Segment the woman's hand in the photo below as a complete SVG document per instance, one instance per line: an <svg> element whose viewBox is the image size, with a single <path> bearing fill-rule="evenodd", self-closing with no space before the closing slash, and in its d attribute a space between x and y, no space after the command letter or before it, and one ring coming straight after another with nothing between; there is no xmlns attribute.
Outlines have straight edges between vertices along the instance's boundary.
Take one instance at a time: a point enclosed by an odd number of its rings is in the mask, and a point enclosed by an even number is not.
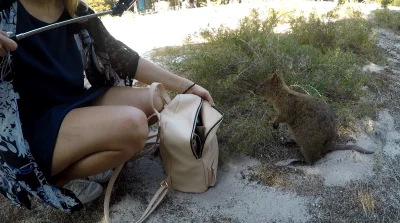
<svg viewBox="0 0 400 223"><path fill-rule="evenodd" d="M5 56L7 55L7 50L9 50L13 51L17 49L17 44L16 42L12 40L7 37L8 36L6 32L2 31L0 33L0 56L4 57Z"/></svg>
<svg viewBox="0 0 400 223"><path fill-rule="evenodd" d="M197 95L202 98L206 100L212 105L214 105L213 99L212 98L210 94L207 90L200 86L196 84L188 90L187 89L186 94L193 94Z"/></svg>
<svg viewBox="0 0 400 223"><path fill-rule="evenodd" d="M137 69L135 75L135 79L141 82L149 85L154 82L158 82L163 84L166 89L175 92L179 93L194 94L208 101L212 105L214 105L214 102L210 94L207 90L202 87L198 85L193 85L193 82L187 79L177 75L165 69L164 69L141 57L140 56Z"/></svg>

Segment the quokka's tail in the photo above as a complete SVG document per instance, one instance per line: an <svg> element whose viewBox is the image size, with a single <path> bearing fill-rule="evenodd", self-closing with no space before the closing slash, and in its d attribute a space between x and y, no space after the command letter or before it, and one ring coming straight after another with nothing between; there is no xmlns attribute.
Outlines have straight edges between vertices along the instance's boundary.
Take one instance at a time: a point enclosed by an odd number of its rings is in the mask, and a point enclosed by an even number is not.
<svg viewBox="0 0 400 223"><path fill-rule="evenodd" d="M335 145L332 149L332 151L343 150L353 150L357 151L361 153L367 154L371 154L375 153L375 151L367 150L359 146L355 145Z"/></svg>

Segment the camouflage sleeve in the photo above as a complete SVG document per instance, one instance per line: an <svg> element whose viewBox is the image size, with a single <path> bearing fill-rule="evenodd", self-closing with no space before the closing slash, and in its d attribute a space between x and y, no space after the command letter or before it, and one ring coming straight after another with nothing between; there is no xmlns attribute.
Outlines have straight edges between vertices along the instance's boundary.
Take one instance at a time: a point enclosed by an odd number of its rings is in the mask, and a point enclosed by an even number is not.
<svg viewBox="0 0 400 223"><path fill-rule="evenodd" d="M94 45L98 51L99 50L108 54L112 68L118 73L121 78L125 80L128 79L131 84L134 79L140 57L138 53L120 41L114 38L108 31L102 22L99 18L94 18L86 22L86 28L94 39ZM86 14L90 14L95 13L93 10L88 7Z"/></svg>

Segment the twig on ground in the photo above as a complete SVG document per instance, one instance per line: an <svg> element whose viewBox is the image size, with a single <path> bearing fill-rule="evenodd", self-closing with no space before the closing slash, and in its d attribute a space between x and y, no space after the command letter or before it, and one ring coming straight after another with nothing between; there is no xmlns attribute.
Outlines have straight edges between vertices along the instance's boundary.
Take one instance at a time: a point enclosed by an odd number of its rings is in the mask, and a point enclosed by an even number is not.
<svg viewBox="0 0 400 223"><path fill-rule="evenodd" d="M313 87L309 85L302 85L308 87L309 87L315 90L316 93L317 91L318 96L326 103L327 103L323 98L321 94L320 94L318 90ZM309 95L310 95L310 93L304 89L301 85L289 85L292 87L298 87L300 88Z"/></svg>

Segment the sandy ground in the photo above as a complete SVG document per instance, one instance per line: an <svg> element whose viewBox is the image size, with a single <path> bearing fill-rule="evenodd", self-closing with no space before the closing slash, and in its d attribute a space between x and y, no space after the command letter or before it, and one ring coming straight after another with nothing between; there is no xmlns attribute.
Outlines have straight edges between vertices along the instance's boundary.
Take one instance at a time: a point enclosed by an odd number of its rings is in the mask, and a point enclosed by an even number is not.
<svg viewBox="0 0 400 223"><path fill-rule="evenodd" d="M308 193L299 193L295 191L277 187L267 187L257 181L251 180L247 177L261 164L252 158L242 156L220 167L217 176L217 184L205 193L199 194L182 193L170 190L166 198L149 218L147 222L313 222L324 212L321 201L330 196L311 191L318 189L313 186L307 188ZM236 27L238 19L248 15L250 8L264 7L268 5L274 7L294 7L310 10L312 5L321 10L328 10L333 7L334 3L326 2L322 3L310 2L291 2L290 6L273 1L268 3L256 4L246 4L184 10L176 12L168 12L132 18L129 14L119 18L103 18L103 22L114 36L128 45L147 58L153 48L176 45L180 45L187 35L197 31L208 26L215 27L222 24L232 27ZM380 154L385 154L393 158L400 153L400 110L397 103L397 106L380 111L379 119L375 121L366 119L359 122L359 134L355 135L356 144L377 151L375 155L365 155L350 151L338 151L329 154L311 167L292 167L303 174L297 175L293 178L305 180L318 178L326 188L344 189L349 183L360 182L368 182L377 174L374 170L376 158ZM161 181L166 177L163 170L162 163L159 158L152 159L145 157L136 162L127 164L118 179L111 198L110 215L112 222L132 222L139 218L157 189ZM378 75L385 71L393 79L392 83L393 91L400 92L400 40L399 35L387 30L377 30L379 37L378 44L390 54L391 62L385 68L372 64L366 67L365 70L372 70ZM35 217L23 222L44 222ZM102 202L95 210L102 216ZM377 6L366 6L363 11L368 12ZM102 218L95 218L89 222L102 222ZM391 100L382 96L381 100ZM332 223L340 220L331 219Z"/></svg>
<svg viewBox="0 0 400 223"><path fill-rule="evenodd" d="M269 222L273 221L288 222L292 219L296 219L295 222L306 222L309 218L305 203L312 202L309 198L298 196L294 193L289 193L281 191L277 189L269 189L255 182L248 182L242 178L243 171L247 171L249 167L256 166L258 162L247 157L239 157L235 161L220 168L217 177L218 184L214 187L209 189L206 193L198 194L183 193L170 190L170 192L166 199L150 217L148 222ZM159 182L165 178L161 162L159 159L152 160L148 158L144 158L136 163L131 163L125 167L127 171L120 177L135 176L135 180L123 179L124 183L128 184L131 188L135 188L111 207L111 219L115 222L132 222L133 219L137 219L145 209L146 202L150 200L154 193L158 188ZM138 200L138 194L142 198Z"/></svg>

